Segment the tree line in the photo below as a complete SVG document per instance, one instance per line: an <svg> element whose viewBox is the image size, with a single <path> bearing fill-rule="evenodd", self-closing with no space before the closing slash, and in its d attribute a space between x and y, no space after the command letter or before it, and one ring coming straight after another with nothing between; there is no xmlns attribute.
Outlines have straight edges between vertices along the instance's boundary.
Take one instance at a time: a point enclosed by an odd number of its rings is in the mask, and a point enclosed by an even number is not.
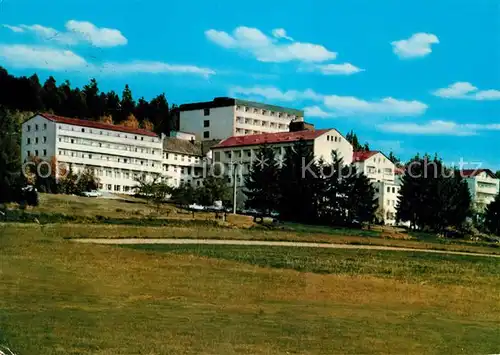
<svg viewBox="0 0 500 355"><path fill-rule="evenodd" d="M72 87L71 83L67 80L58 85L54 77L50 76L42 85L37 74L33 74L29 77L23 76L17 77L9 74L7 70L0 66L0 105L8 109L24 112L49 112L66 117L95 120L111 123L135 125L161 133L167 133L175 127L175 105L170 106L164 93L160 94L148 101L142 97L135 99L127 83L120 96L113 90L106 92L100 90L96 79L91 79L89 83L82 88Z"/></svg>

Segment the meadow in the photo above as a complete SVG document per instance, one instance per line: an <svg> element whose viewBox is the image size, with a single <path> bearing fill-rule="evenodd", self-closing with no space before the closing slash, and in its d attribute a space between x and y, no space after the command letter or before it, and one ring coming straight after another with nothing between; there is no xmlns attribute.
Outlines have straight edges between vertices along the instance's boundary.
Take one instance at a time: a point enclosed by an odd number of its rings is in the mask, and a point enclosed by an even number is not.
<svg viewBox="0 0 500 355"><path fill-rule="evenodd" d="M136 226L123 224L77 223L0 223L0 344L9 346L16 354L93 354L104 355L127 354L395 354L492 354L500 351L500 261L496 258L391 251L335 250L305 248L190 245L138 245L125 247L74 243L70 237L148 237L183 238L187 236L209 238L271 238L354 243L415 243L421 246L430 241L390 239L381 231L371 235L356 235L352 231L292 225L280 231L261 229L241 217L245 224L203 225ZM125 203L70 197L83 205L76 209L69 200L66 206L40 206L44 213L61 213L91 216L97 212L119 220L135 213L118 206ZM496 252L497 248L464 244L435 243L435 247L468 248ZM138 202L133 209L149 210L143 202ZM93 211L87 204L97 204Z"/></svg>

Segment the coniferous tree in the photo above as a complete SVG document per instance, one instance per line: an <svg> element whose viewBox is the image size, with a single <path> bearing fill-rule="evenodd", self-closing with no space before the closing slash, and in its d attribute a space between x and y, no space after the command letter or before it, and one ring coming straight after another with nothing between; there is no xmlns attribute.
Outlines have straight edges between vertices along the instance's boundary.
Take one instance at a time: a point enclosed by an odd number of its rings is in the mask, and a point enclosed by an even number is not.
<svg viewBox="0 0 500 355"><path fill-rule="evenodd" d="M61 97L57 85L56 81L53 76L50 76L45 82L42 88L42 92L41 94L42 100L46 110L49 110L55 113L61 112Z"/></svg>
<svg viewBox="0 0 500 355"><path fill-rule="evenodd" d="M311 180L315 178L313 170L310 168L314 166L314 157L311 146L305 141L302 140L294 143L293 147L287 148L282 169L281 168L280 175L281 189L279 205L279 211L282 218L288 220L309 223L313 222L317 217L314 213L315 207L313 201L313 193Z"/></svg>
<svg viewBox="0 0 500 355"><path fill-rule="evenodd" d="M352 130L346 135L346 139L350 142L353 147L354 152L363 151L370 151L369 143L365 143L363 146L360 142L356 133L355 134Z"/></svg>
<svg viewBox="0 0 500 355"><path fill-rule="evenodd" d="M126 84L122 94L122 97L120 105L120 116L119 114L118 122L120 122L128 118L129 116L130 115L134 113L136 106L135 102L133 99L132 93L130 89L128 84Z"/></svg>
<svg viewBox="0 0 500 355"><path fill-rule="evenodd" d="M20 173L21 171L20 146L20 125L16 120L4 107L0 105L0 201L12 201L17 199L20 187L21 179Z"/></svg>
<svg viewBox="0 0 500 355"><path fill-rule="evenodd" d="M401 162L401 160L391 151L388 157L391 162L396 165L399 165Z"/></svg>
<svg viewBox="0 0 500 355"><path fill-rule="evenodd" d="M485 225L489 232L496 235L500 236L500 194L498 194L493 202L488 205L485 212Z"/></svg>
<svg viewBox="0 0 500 355"><path fill-rule="evenodd" d="M82 91L84 95L87 111L84 116L91 118L96 119L102 116L104 112L104 108L101 104L101 100L99 95L99 91L98 84L95 78L92 78L89 84L85 85Z"/></svg>
<svg viewBox="0 0 500 355"><path fill-rule="evenodd" d="M495 174L496 178L500 179L500 170L499 170L498 171L497 170Z"/></svg>
<svg viewBox="0 0 500 355"><path fill-rule="evenodd" d="M245 177L245 190L244 192L247 197L246 203L248 207L256 209L268 215L278 207L279 195L279 169L275 158L273 149L264 144L258 151L256 158L251 167L250 173Z"/></svg>
<svg viewBox="0 0 500 355"><path fill-rule="evenodd" d="M120 117L120 107L121 105L119 96L112 90L106 94L106 105L105 109L104 116L108 116L110 115L112 117L113 121L118 122L118 121Z"/></svg>
<svg viewBox="0 0 500 355"><path fill-rule="evenodd" d="M349 167L349 172L342 180L345 201L346 217L345 221L347 225L351 225L357 221L358 223L373 222L375 218L375 211L377 210L378 204L377 200L375 197L375 190L368 177L361 172L357 172L355 166Z"/></svg>

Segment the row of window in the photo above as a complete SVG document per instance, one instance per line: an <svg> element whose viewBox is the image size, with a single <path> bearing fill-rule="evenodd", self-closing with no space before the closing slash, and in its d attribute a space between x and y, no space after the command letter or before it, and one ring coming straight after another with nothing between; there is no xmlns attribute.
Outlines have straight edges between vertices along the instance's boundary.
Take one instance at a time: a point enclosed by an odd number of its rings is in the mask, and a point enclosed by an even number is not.
<svg viewBox="0 0 500 355"><path fill-rule="evenodd" d="M201 175L203 168L199 167L197 167L199 168L174 165L164 164L162 169L166 172L173 172L175 173L180 172L181 174L190 175L188 174L195 175Z"/></svg>
<svg viewBox="0 0 500 355"><path fill-rule="evenodd" d="M270 110L255 108L253 108L245 106L236 106L236 111L246 112L268 116L281 118L293 120L297 117L294 115L288 114L284 112L279 112Z"/></svg>
<svg viewBox="0 0 500 355"><path fill-rule="evenodd" d="M42 154L41 156L46 157L47 155L47 150L45 149L42 150ZM40 156L39 154L39 150L34 150L34 155L32 156L39 157ZM29 149L28 151L27 149L26 154L29 157L33 155L30 154L32 153Z"/></svg>
<svg viewBox="0 0 500 355"><path fill-rule="evenodd" d="M127 164L138 165L146 167L150 166L155 168L155 161L150 161L141 159L133 158L126 158L112 155L96 154L85 152L62 149L58 149L58 154L61 156L68 156L86 159L100 160Z"/></svg>
<svg viewBox="0 0 500 355"><path fill-rule="evenodd" d="M135 190L135 186L125 186L108 184L104 184L100 183L99 185L99 189L104 190L118 192L124 192L129 193L127 192L132 192Z"/></svg>
<svg viewBox="0 0 500 355"><path fill-rule="evenodd" d="M341 142L341 137L327 135L327 141L337 142Z"/></svg>
<svg viewBox="0 0 500 355"><path fill-rule="evenodd" d="M235 123L252 125L260 127L271 128L283 130L287 130L290 126L288 124L278 123L270 121L255 119L239 116L237 116L236 121L237 122Z"/></svg>
<svg viewBox="0 0 500 355"><path fill-rule="evenodd" d="M40 125L36 124L34 126L34 131L39 131L39 126ZM43 123L43 130L46 130L47 128L47 124L45 123ZM27 125L27 131L30 132L31 130L31 125Z"/></svg>
<svg viewBox="0 0 500 355"><path fill-rule="evenodd" d="M38 144L39 142L39 137L34 137L34 144ZM47 138L48 137L44 136L42 138L42 143L47 143ZM29 145L31 144L31 138L27 138L26 144Z"/></svg>
<svg viewBox="0 0 500 355"><path fill-rule="evenodd" d="M399 189L399 187L392 187L388 186L387 189L387 193L398 193Z"/></svg>
<svg viewBox="0 0 500 355"><path fill-rule="evenodd" d="M367 173L370 174L377 174L375 173L381 174L382 172L382 170L385 175L391 175L393 174L393 170L390 168L378 169L372 166L368 166L367 169Z"/></svg>
<svg viewBox="0 0 500 355"><path fill-rule="evenodd" d="M200 159L199 157L195 157L187 155L164 152L164 158L167 159L171 158L174 160L186 161L190 163L194 162L195 163L199 163Z"/></svg>
<svg viewBox="0 0 500 355"><path fill-rule="evenodd" d="M97 140L88 139L82 138L77 138L66 136L59 136L59 142L84 145L98 147L102 147L112 149L123 150L127 151L144 153L149 154L156 154L157 151L153 149L141 147L139 149L137 146L121 144L113 143L105 143L101 141Z"/></svg>
<svg viewBox="0 0 500 355"><path fill-rule="evenodd" d="M144 141L159 142L160 140L159 138L151 137L140 136L131 134L122 133L115 131L103 130L87 128L69 125L59 125L59 129L63 130L80 132L85 133L97 134L101 135L112 136L122 138L127 138Z"/></svg>

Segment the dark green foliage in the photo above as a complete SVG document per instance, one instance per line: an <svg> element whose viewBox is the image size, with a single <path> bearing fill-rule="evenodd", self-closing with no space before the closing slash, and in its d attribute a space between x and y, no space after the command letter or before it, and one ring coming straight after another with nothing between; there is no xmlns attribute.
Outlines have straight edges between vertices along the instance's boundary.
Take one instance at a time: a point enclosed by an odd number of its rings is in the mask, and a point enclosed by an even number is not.
<svg viewBox="0 0 500 355"><path fill-rule="evenodd" d="M400 197L397 212L397 219L401 221L409 221L413 228L418 227L425 230L442 231L449 226L460 228L471 213L471 198L466 183L458 173L445 167L437 157L431 160L427 155L422 158L418 156L412 159L407 166L400 193Z"/></svg>
<svg viewBox="0 0 500 355"><path fill-rule="evenodd" d="M287 220L308 223L314 223L316 218L315 207L312 202L314 193L312 182L316 177L312 168L314 165L314 158L312 148L307 142L302 140L295 143L292 148L287 148L284 159L283 167L281 169L279 177L281 191L280 193L281 197L278 205L281 218Z"/></svg>
<svg viewBox="0 0 500 355"><path fill-rule="evenodd" d="M0 104L8 109L13 110L36 112L44 111L63 116L97 120L104 116L111 116L115 124L124 121L130 114L134 114L140 124L147 119L153 123L155 133L167 133L178 128L177 123L172 116L165 94L161 94L148 101L142 98L136 103L133 98L131 89L126 85L121 99L114 91L100 92L97 80L93 79L81 89L71 87L71 83L66 80L58 87L55 77L50 76L41 87L38 76L35 74L30 77L16 77L9 74L4 68L0 67Z"/></svg>
<svg viewBox="0 0 500 355"><path fill-rule="evenodd" d="M500 170L496 172L495 175L499 180L500 178Z"/></svg>
<svg viewBox="0 0 500 355"><path fill-rule="evenodd" d="M396 165L400 165L401 164L401 160L391 151L388 157L389 160Z"/></svg>
<svg viewBox="0 0 500 355"><path fill-rule="evenodd" d="M356 134L352 130L346 135L346 139L350 142L353 147L354 152L361 151L370 151L370 148L368 143L366 143L363 145L360 143L358 138Z"/></svg>
<svg viewBox="0 0 500 355"><path fill-rule="evenodd" d="M500 194L496 196L494 201L487 206L485 216L485 225L488 231L496 235L500 236Z"/></svg>
<svg viewBox="0 0 500 355"><path fill-rule="evenodd" d="M228 186L227 182L224 178L220 177L219 178L217 173L215 177L211 175L206 177L201 187L197 188L196 194L198 203L205 206L210 206L214 205L215 201L222 201L224 206L230 206L232 203L232 188Z"/></svg>
<svg viewBox="0 0 500 355"><path fill-rule="evenodd" d="M74 172L71 166L70 166L66 176L60 179L58 185L58 193L80 195L84 192L98 189L99 181L98 179L91 170L87 169L79 173Z"/></svg>
<svg viewBox="0 0 500 355"><path fill-rule="evenodd" d="M187 206L194 203L198 202L199 188L197 189L190 184L183 184L177 188L173 189L171 199L172 201L181 206Z"/></svg>
<svg viewBox="0 0 500 355"><path fill-rule="evenodd" d="M269 216L272 211L277 209L280 196L279 185L279 168L274 153L273 149L264 144L259 150L256 156L256 160L252 164L250 173L246 176L245 183L245 190L244 192L247 197L247 207L256 209Z"/></svg>
<svg viewBox="0 0 500 355"><path fill-rule="evenodd" d="M21 172L20 145L20 139L21 139L19 123L15 120L14 116L1 105L0 106L0 202L10 201L14 201L18 199L22 181Z"/></svg>
<svg viewBox="0 0 500 355"><path fill-rule="evenodd" d="M377 200L375 197L375 190L370 181L363 173L358 173L353 165L349 174L341 180L342 189L344 194L346 216L345 223L347 225L351 225L356 221L360 223L373 221L375 216L375 212L378 206Z"/></svg>

